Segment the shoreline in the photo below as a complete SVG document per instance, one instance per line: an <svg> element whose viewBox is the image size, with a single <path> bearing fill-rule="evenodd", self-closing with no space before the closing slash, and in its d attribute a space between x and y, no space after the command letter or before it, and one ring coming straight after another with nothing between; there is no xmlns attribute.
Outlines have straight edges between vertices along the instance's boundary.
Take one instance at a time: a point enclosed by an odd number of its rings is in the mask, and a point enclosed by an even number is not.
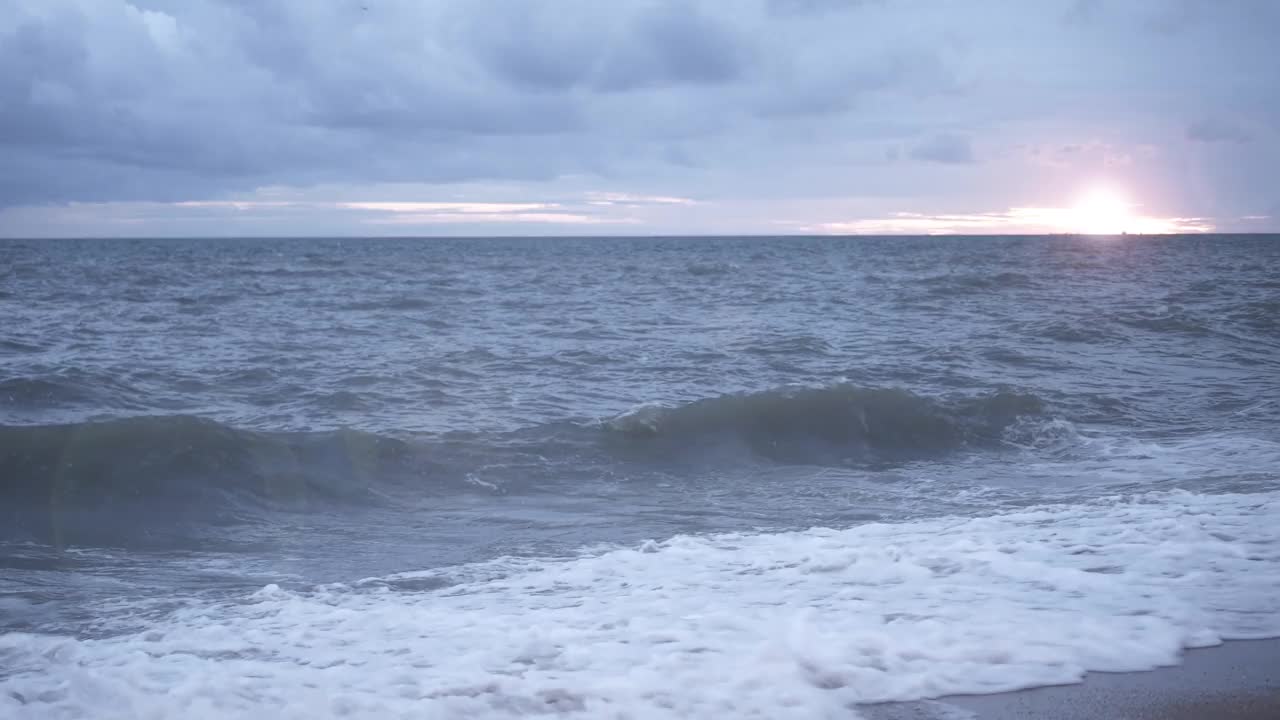
<svg viewBox="0 0 1280 720"><path fill-rule="evenodd" d="M1178 665L1142 672L1120 673L1090 672L1081 683L1053 686L986 695L948 696L926 701L861 706L857 709L867 720L1280 720L1280 638L1259 640L1231 640L1217 646L1185 650Z"/></svg>

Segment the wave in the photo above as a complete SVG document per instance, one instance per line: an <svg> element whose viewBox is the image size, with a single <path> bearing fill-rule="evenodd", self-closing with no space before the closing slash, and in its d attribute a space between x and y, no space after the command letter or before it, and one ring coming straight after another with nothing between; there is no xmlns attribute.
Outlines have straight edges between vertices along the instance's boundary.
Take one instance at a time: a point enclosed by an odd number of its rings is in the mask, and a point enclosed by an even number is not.
<svg viewBox="0 0 1280 720"><path fill-rule="evenodd" d="M388 486L464 490L476 486L468 478L478 467L530 458L552 461L644 462L694 454L722 461L725 447L747 448L747 458L809 463L913 458L968 446L989 447L1004 443L1002 433L1018 420L1043 415L1043 403L1037 396L1003 391L975 397L932 398L897 389L864 388L844 384L818 388L787 388L703 399L675 407L645 406L602 423L559 422L505 433L451 433L419 437L382 435L350 429L316 432L270 432L242 429L194 416L148 416L47 426L0 426L0 498L58 504L90 504L142 497L187 500L224 492L271 501L324 498L348 500L367 497Z"/></svg>
<svg viewBox="0 0 1280 720"><path fill-rule="evenodd" d="M409 296L397 296L391 298L353 302L340 306L344 310L370 311L381 310L422 310L434 308L438 304L429 299Z"/></svg>
<svg viewBox="0 0 1280 720"><path fill-rule="evenodd" d="M804 356L827 355L831 354L833 349L830 343L818 336L809 334L794 334L792 335L781 335L763 338L741 348L741 352L764 356L778 355L783 356Z"/></svg>
<svg viewBox="0 0 1280 720"><path fill-rule="evenodd" d="M1180 334L1194 336L1205 336L1211 334L1213 330L1207 323L1184 312L1175 310L1160 312L1141 312L1122 315L1117 318L1122 323L1133 328L1163 334Z"/></svg>
<svg viewBox="0 0 1280 720"><path fill-rule="evenodd" d="M37 376L11 377L0 381L0 397L9 407L31 409L69 406L87 404L127 407L133 406L138 391L119 380L100 374L69 369L60 373Z"/></svg>
<svg viewBox="0 0 1280 720"><path fill-rule="evenodd" d="M24 354L44 352L47 348L39 344L12 339L0 338L0 353ZM0 298L5 297L2 291L0 291Z"/></svg>
<svg viewBox="0 0 1280 720"><path fill-rule="evenodd" d="M244 429L193 416L150 416L47 426L0 426L0 521L39 537L86 520L76 514L88 512L145 525L254 520L278 510L311 510L363 504L418 502L441 495L555 492L562 484L625 466L628 472L661 471L674 463L707 465L769 462L811 465L868 466L916 460L966 448L989 448L1008 443L1003 434L1019 421L1043 416L1042 401L1031 395L1002 391L977 397L931 398L900 390L839 385L822 388L786 388L700 400L672 408L645 407L601 423L557 422L509 432L390 436L348 429L322 432L269 432Z"/></svg>
<svg viewBox="0 0 1280 720"><path fill-rule="evenodd" d="M1035 286L1034 280L1026 274L1006 271L992 275L984 274L949 273L925 277L920 280L931 295L961 295L1000 290L1030 288Z"/></svg>
<svg viewBox="0 0 1280 720"><path fill-rule="evenodd" d="M403 478L419 479L427 469L407 444L395 439L349 430L320 433L264 433L237 429L212 421L188 416L148 417L48 426L0 426L0 504L12 512L24 508L47 509L52 516L98 510L120 515L136 511L140 505L166 507L163 517L182 523L194 514L216 519L267 504L300 506L330 500L352 501L371 497L378 486ZM43 524L62 522L56 517L43 517L24 524L38 533Z"/></svg>
<svg viewBox="0 0 1280 720"><path fill-rule="evenodd" d="M710 262L706 263L691 263L685 268L689 274L695 276L708 276L725 275L730 274L739 270L739 266L733 263L725 262Z"/></svg>
<svg viewBox="0 0 1280 720"><path fill-rule="evenodd" d="M605 423L616 439L646 453L661 455L706 451L709 447L744 446L754 455L778 461L812 463L848 461L900 460L926 456L967 446L998 445L1002 431L1020 417L1043 414L1043 401L1033 395L1002 391L982 396L947 399L924 397L905 390L865 388L842 384L821 388L788 388L700 400L673 408L644 406Z"/></svg>
<svg viewBox="0 0 1280 720"><path fill-rule="evenodd" d="M1280 299L1267 298L1246 303L1234 309L1228 316L1233 320L1245 326L1268 335L1274 334L1280 331Z"/></svg>
<svg viewBox="0 0 1280 720"><path fill-rule="evenodd" d="M1035 322L1024 325L1022 329L1029 334L1058 342L1069 343L1098 344L1117 339L1115 334L1103 325L1095 322L1090 323L1083 320L1054 320L1047 322Z"/></svg>

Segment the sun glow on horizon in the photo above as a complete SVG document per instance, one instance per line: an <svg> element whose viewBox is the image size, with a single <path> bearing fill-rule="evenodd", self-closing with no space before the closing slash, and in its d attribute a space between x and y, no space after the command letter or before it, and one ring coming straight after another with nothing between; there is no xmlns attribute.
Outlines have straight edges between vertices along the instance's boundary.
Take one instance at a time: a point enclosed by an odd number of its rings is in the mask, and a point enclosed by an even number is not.
<svg viewBox="0 0 1280 720"><path fill-rule="evenodd" d="M1133 206L1124 195L1111 188L1102 186L1093 188L1084 194L1069 211L1066 219L1071 231L1089 235L1116 235L1133 231L1136 219L1132 211Z"/></svg>
<svg viewBox="0 0 1280 720"><path fill-rule="evenodd" d="M1212 232L1215 226L1211 218L1188 216L1150 216L1140 212L1142 206L1112 186L1096 185L1079 195L1073 204L1062 206L1017 206L995 211L936 213L898 211L885 216L812 223L797 221L783 221L778 224L808 232L831 234L919 234L939 235L962 234L1061 234L1095 236L1182 234Z"/></svg>

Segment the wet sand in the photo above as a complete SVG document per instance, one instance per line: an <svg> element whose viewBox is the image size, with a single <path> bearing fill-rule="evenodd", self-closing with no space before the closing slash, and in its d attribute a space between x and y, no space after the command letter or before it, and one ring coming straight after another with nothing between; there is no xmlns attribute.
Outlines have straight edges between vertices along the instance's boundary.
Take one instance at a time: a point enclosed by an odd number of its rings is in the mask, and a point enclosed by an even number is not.
<svg viewBox="0 0 1280 720"><path fill-rule="evenodd" d="M946 697L930 702L890 704L861 708L863 716L875 720L1280 720L1280 639L1253 641L1233 641L1217 647L1186 651L1180 665L1139 673L1090 673L1082 683L991 695Z"/></svg>

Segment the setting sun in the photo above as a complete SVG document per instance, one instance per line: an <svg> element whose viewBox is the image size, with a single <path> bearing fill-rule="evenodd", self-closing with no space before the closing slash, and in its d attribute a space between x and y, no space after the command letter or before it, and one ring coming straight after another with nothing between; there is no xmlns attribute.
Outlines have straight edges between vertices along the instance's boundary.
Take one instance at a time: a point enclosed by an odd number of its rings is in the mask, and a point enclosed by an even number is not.
<svg viewBox="0 0 1280 720"><path fill-rule="evenodd" d="M1111 188L1094 188L1086 193L1070 210L1069 221L1075 232L1093 235L1114 235L1130 231L1134 220L1130 204L1124 196Z"/></svg>

